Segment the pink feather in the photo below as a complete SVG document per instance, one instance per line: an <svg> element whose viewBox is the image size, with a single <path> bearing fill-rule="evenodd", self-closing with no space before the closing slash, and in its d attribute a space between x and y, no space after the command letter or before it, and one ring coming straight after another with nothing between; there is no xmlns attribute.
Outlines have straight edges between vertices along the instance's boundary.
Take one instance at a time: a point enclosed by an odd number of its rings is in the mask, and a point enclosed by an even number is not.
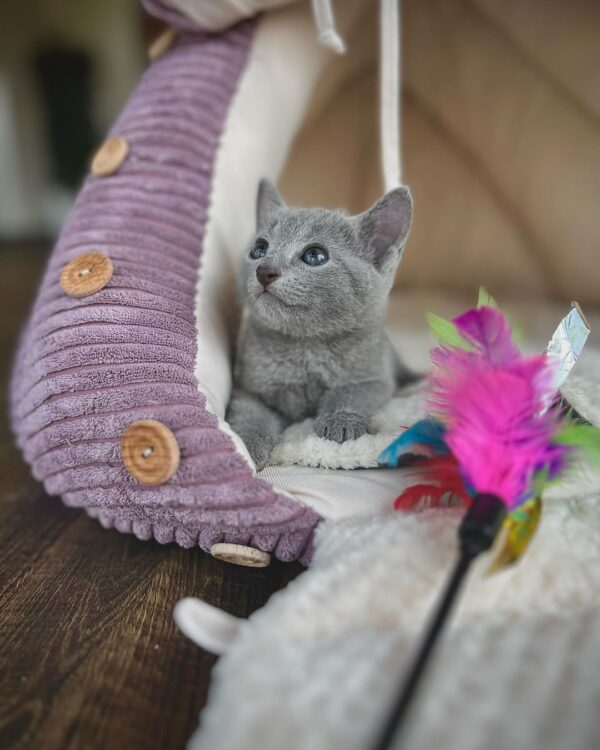
<svg viewBox="0 0 600 750"><path fill-rule="evenodd" d="M478 354L492 366L504 366L521 358L521 353L512 338L511 330L504 316L498 309L490 307L480 307L467 311L453 320L454 324L463 337L476 348Z"/></svg>
<svg viewBox="0 0 600 750"><path fill-rule="evenodd" d="M528 357L521 355L514 343L504 316L497 309L482 307L468 312L453 321L462 336L474 347L474 352L439 346L431 353L435 369L432 378L431 406L435 414L447 427L445 440L459 464L466 483L476 492L496 494L511 508L525 500L532 490L535 474L545 470L551 475L564 466L568 449L551 443L561 425L558 415L551 411L544 411L552 388L552 365L545 355Z"/></svg>

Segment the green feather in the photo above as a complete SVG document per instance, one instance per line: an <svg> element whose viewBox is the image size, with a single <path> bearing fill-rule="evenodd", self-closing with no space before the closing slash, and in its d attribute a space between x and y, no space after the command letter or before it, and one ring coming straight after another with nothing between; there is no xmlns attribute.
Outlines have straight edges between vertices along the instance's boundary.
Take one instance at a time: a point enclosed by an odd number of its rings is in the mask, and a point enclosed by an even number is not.
<svg viewBox="0 0 600 750"><path fill-rule="evenodd" d="M600 429L591 425L579 424L570 422L559 432L555 438L555 442L559 444L571 446L581 449L588 461L600 464Z"/></svg>
<svg viewBox="0 0 600 750"><path fill-rule="evenodd" d="M499 306L495 298L489 294L485 288L482 285L479 289L477 307L481 307L485 306L494 308L499 309Z"/></svg>

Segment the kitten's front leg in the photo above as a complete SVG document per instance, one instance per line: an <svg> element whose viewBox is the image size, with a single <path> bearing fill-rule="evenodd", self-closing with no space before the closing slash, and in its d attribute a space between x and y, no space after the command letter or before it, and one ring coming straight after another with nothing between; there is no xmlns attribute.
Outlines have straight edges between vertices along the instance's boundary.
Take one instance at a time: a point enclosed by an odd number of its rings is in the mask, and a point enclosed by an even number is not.
<svg viewBox="0 0 600 750"><path fill-rule="evenodd" d="M271 409L258 398L246 391L235 389L232 395L227 413L227 420L234 431L241 437L257 467L257 471L263 469L285 425L283 417Z"/></svg>
<svg viewBox="0 0 600 750"><path fill-rule="evenodd" d="M388 383L381 381L369 381L329 390L325 393L320 402L317 418L314 427L314 431L318 436L340 443L356 439L369 431L372 417L377 411L392 395L393 387Z"/></svg>

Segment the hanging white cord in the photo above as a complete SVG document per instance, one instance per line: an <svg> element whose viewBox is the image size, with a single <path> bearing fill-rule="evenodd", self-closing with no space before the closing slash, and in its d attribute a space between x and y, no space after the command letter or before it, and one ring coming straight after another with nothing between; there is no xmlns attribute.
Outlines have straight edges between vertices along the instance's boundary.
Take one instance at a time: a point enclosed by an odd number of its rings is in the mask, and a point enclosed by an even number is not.
<svg viewBox="0 0 600 750"><path fill-rule="evenodd" d="M331 0L312 0L312 5L313 13L318 32L318 39L321 44L328 47L339 54L343 54L345 50L344 42L335 29L335 24Z"/></svg>
<svg viewBox="0 0 600 750"><path fill-rule="evenodd" d="M380 85L379 96L380 118L380 145L383 180L386 192L402 184L400 123L401 119L401 57L400 50L401 28L401 15L400 0L380 0L380 69L379 73ZM331 0L312 0L312 6L319 42L340 54L345 51L344 43L336 30Z"/></svg>
<svg viewBox="0 0 600 750"><path fill-rule="evenodd" d="M385 189L387 191L401 184L401 143L400 132L401 110L401 71L400 38L401 34L400 21L400 0L381 0L380 8L380 142L382 167Z"/></svg>

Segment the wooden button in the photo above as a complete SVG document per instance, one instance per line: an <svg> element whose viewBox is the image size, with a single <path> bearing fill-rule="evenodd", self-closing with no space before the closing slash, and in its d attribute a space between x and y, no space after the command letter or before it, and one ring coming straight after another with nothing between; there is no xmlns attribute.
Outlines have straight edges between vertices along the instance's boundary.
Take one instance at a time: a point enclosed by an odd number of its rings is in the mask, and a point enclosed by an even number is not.
<svg viewBox="0 0 600 750"><path fill-rule="evenodd" d="M167 426L156 420L141 420L133 423L128 427L123 436L121 446L123 462L128 472L141 483L147 485L156 485L164 483L173 476L179 466L180 453L176 438Z"/></svg>
<svg viewBox="0 0 600 750"><path fill-rule="evenodd" d="M227 562L239 565L259 568L266 567L270 564L271 557L268 553L252 547L242 545L223 543L213 544L210 551L211 555L217 559Z"/></svg>
<svg viewBox="0 0 600 750"><path fill-rule="evenodd" d="M93 158L91 165L91 170L94 175L99 177L113 174L122 164L125 160L129 150L129 146L126 140L120 136L114 136L105 141L98 150Z"/></svg>
<svg viewBox="0 0 600 750"><path fill-rule="evenodd" d="M176 30L171 27L166 29L152 42L147 51L148 56L150 60L154 61L166 52L172 45L176 38L177 34Z"/></svg>
<svg viewBox="0 0 600 750"><path fill-rule="evenodd" d="M61 274L60 281L61 287L67 295L77 298L85 297L94 294L103 288L111 279L113 272L113 266L109 257L100 252L90 252L79 255L66 264Z"/></svg>

